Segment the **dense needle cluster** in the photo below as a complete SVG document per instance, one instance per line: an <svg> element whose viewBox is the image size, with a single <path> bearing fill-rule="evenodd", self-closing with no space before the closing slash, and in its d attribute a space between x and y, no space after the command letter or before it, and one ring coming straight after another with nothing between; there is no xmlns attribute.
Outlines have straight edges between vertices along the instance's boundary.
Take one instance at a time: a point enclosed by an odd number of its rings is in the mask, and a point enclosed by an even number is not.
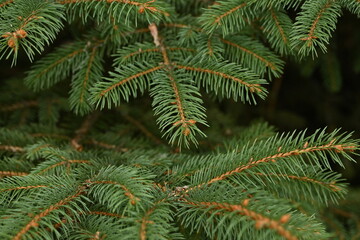
<svg viewBox="0 0 360 240"><path fill-rule="evenodd" d="M155 239L327 239L341 232L327 227L329 222L325 207L336 203L345 197L346 185L340 176L331 169L337 164L344 167L344 161L354 161L353 156L358 155L359 141L351 139L351 134L323 129L311 134L303 130L281 135L266 123L255 123L247 128L233 128L235 133L231 139L223 139L219 130L217 144L206 147L203 141L208 125L202 93L220 100L226 98L245 104L255 104L267 96L267 84L282 75L286 59L292 58L300 60L309 56L317 57L319 51L326 52L329 41L344 8L360 17L360 2L356 0L221 0L49 0L0 0L0 59L9 60L15 66L23 54L34 62L26 74L3 81L5 87L0 92L0 239ZM154 114L158 128L171 147L156 135L157 130L149 129L145 121L151 121ZM148 92L152 104L141 106L129 102ZM199 150L183 150L197 144ZM132 114L137 111L141 113L139 119ZM348 236L356 236L357 232L349 231ZM298 14L294 19L289 12Z"/></svg>

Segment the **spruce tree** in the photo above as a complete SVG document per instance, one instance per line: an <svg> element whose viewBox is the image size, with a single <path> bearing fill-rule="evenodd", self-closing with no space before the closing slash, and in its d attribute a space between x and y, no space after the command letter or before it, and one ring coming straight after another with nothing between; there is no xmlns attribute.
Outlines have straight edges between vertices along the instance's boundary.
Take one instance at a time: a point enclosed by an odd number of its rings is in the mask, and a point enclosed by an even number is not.
<svg viewBox="0 0 360 240"><path fill-rule="evenodd" d="M267 99L267 83L282 76L285 62L291 60L299 61L326 52L331 36L344 9L360 17L360 1L354 0L132 0L0 0L0 53L3 63L15 66L26 56L32 64L30 69L24 73L4 80L0 96L0 239L7 239L212 239L327 239L339 236L337 230L328 225L327 218L335 218L325 209L346 197L347 187L341 175L332 170L335 165L344 166L345 161L353 161L360 147L359 140L353 140L350 133L320 129L313 133L302 131L279 133L266 122L256 122L248 127L229 126L237 133L230 138L222 137L217 127L208 126L204 94L215 100L231 99L239 104L253 104ZM350 227L341 224L343 237L355 239L357 226L352 222ZM136 103L136 99L145 94L152 104ZM203 145L208 129L214 132L209 134L212 146ZM218 116L219 121L227 121L225 116ZM158 129L151 128L154 118Z"/></svg>

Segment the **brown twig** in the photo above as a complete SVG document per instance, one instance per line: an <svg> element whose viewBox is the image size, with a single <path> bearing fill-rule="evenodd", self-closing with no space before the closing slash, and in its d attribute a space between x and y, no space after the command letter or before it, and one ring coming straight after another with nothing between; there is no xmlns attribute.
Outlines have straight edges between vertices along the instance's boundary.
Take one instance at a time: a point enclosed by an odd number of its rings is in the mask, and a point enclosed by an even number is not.
<svg viewBox="0 0 360 240"><path fill-rule="evenodd" d="M74 137L74 138L71 139L71 143L72 147L78 151L82 151L83 150L83 146L80 143L81 141L88 132L99 116L99 112L96 111L91 114L87 116L85 120L82 124L80 128L74 133L76 133Z"/></svg>
<svg viewBox="0 0 360 240"><path fill-rule="evenodd" d="M170 60L168 56L166 47L161 40L158 31L156 24L153 23L149 25L150 32L153 37L154 41L154 43L160 50L162 54L164 62L163 63L165 66L166 71L167 69L168 76L170 80L172 89L173 89L175 96L175 100L174 104L176 104L178 111L180 119L180 120L172 124L175 126L178 125L182 124L181 125L183 129L183 133L186 137L187 136L191 133L189 126L196 124L196 121L192 119L187 119L184 108L182 100L179 92L178 85L173 75L172 71L173 65Z"/></svg>
<svg viewBox="0 0 360 240"><path fill-rule="evenodd" d="M127 114L123 114L123 117L132 124L137 127L140 131L144 133L144 135L151 139L151 140L157 144L163 144L163 142L153 134L139 121L135 119L129 115Z"/></svg>

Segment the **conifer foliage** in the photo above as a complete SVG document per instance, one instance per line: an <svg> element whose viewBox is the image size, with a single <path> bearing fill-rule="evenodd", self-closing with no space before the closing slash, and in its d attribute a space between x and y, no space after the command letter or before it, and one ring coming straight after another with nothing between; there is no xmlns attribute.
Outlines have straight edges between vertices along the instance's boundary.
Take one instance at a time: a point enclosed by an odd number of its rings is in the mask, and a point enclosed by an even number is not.
<svg viewBox="0 0 360 240"><path fill-rule="evenodd" d="M219 139L214 151L178 152L198 143L198 139L206 136L207 117L201 94L213 95L220 99L227 98L247 104L255 104L267 96L266 84L282 75L285 59L291 57L299 60L309 56L316 57L319 51L326 52L329 41L344 8L360 17L360 2L356 0L224 0L220 1L202 0L0 0L0 57L15 65L22 54L35 61L20 81L33 91L16 88L17 80L6 81L6 90L1 91L0 144L0 230L0 239L236 239L326 239L334 236L332 229L327 229L322 217L325 206L336 203L346 195L346 185L340 175L331 170L334 165L345 166L344 161L353 161L360 147L359 140L351 140L351 134L323 129L311 134L304 131L281 134L265 123L257 123L243 129L232 139ZM150 95L153 114L163 137L171 144L179 147L174 151L133 116L126 103L146 92ZM58 34L71 35L63 41L54 42ZM294 20L288 13L289 9L298 13ZM138 132L143 133L147 138L139 138ZM20 101L14 103L14 96Z"/></svg>

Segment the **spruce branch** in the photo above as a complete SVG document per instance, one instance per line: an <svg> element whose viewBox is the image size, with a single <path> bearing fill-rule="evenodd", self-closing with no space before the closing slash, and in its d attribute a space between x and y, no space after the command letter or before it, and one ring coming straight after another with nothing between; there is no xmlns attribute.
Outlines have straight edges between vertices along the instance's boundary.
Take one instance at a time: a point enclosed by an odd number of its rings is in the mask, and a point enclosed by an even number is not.
<svg viewBox="0 0 360 240"><path fill-rule="evenodd" d="M92 107L88 101L90 94L89 90L96 80L102 77L103 67L102 61L103 53L99 52L99 45L102 43L94 44L94 45L90 51L90 53L86 60L86 67L82 68L75 72L75 74L72 80L72 87L69 98L71 108L73 109L75 113L83 115L90 112L92 109Z"/></svg>
<svg viewBox="0 0 360 240"><path fill-rule="evenodd" d="M115 62L120 64L121 63L130 63L136 61L162 61L161 53L159 48L158 47L154 47L152 43L147 43L145 44L137 44L129 47L125 47L117 51L119 52L113 56L116 56ZM183 51L185 56L186 53L196 52L196 50L192 48L179 47L173 46L175 47L166 47L166 50L172 52L178 52L181 54Z"/></svg>
<svg viewBox="0 0 360 240"><path fill-rule="evenodd" d="M169 198L165 197L159 200L158 200L152 204L152 206L145 210L145 212L141 218L139 226L139 239L143 240L150 239L157 235L157 228L163 228L159 231L167 233L169 230L164 228L164 226L166 226L170 224L168 222L172 219L169 215L164 218L163 214L161 214L162 209L160 208L167 208L170 206L167 202L168 199Z"/></svg>
<svg viewBox="0 0 360 240"><path fill-rule="evenodd" d="M84 159L72 159L70 154L68 153L64 153L58 149L50 147L44 147L40 148L37 149L38 152L36 154L48 160L39 164L35 169L33 169L32 173L37 174L44 174L48 175L54 173L60 173L60 174L65 172L70 173L72 168L72 165L81 165L86 164L84 165L92 164L90 160Z"/></svg>
<svg viewBox="0 0 360 240"><path fill-rule="evenodd" d="M253 5L256 9L261 9L280 8L293 8L297 9L302 3L303 5L303 0L281 0L277 1L269 0L250 0L249 3L249 4Z"/></svg>
<svg viewBox="0 0 360 240"><path fill-rule="evenodd" d="M60 81L65 79L83 62L86 55L86 42L78 42L74 43L67 44L57 49L53 52L47 55L35 63L32 68L28 73L25 79L25 84L32 89L36 91L51 87Z"/></svg>
<svg viewBox="0 0 360 240"><path fill-rule="evenodd" d="M157 27L154 23L149 25L150 32L153 37L154 43L159 48L163 58L164 73L159 76L162 81L154 82L152 87L151 94L154 98L153 107L154 105L155 115L160 115L157 121L163 131L165 130L165 136L170 136L170 143L174 144L176 140L180 147L183 143L187 148L189 145L189 141L196 143L194 136L197 133L201 135L204 135L200 129L195 125L198 123L207 124L204 120L205 114L203 113L204 108L200 106L201 100L196 97L200 95L196 89L189 80L185 79L186 76L181 76L180 74L173 70L174 65L169 58L166 47L159 35ZM163 94L171 89L172 90L172 94ZM175 104L175 108L171 106ZM168 79L167 82L163 80Z"/></svg>
<svg viewBox="0 0 360 240"><path fill-rule="evenodd" d="M105 14L109 13L114 16L118 19L124 18L126 24L129 24L130 19L135 19L135 26L138 19L146 19L147 22L158 21L163 18L167 19L170 15L169 6L164 2L154 0L142 1L114 0L59 0L58 3L66 6L68 11L69 17L71 19L75 19L79 17L85 22L91 17L95 17L95 19L101 20Z"/></svg>
<svg viewBox="0 0 360 240"><path fill-rule="evenodd" d="M225 39L220 39L226 46L225 50L227 58L234 62L241 64L251 69L262 76L267 72L270 80L273 74L274 77L278 77L282 74L282 70L284 63L281 59L259 42L244 36L235 36Z"/></svg>
<svg viewBox="0 0 360 240"><path fill-rule="evenodd" d="M46 198L40 201L39 210L19 227L18 232L24 236L28 235L45 237L51 234L69 236L76 236L83 234L87 236L95 236L97 232L109 234L115 238L122 235L140 238L156 238L168 236L181 239L173 222L177 217L185 226L197 231L203 229L208 237L218 236L223 239L231 239L234 235L240 233L242 237L256 236L260 238L267 236L301 239L311 239L315 231L322 237L328 236L315 219L304 215L295 210L290 201L310 202L327 203L328 199L335 201L343 196L344 184L338 183L339 176L306 164L298 158L302 155L307 155L309 160L318 161L313 153L327 151L334 161L347 152L351 153L359 148L357 142L348 139L349 135L343 134L337 137L337 132L326 134L321 131L306 138L303 133L271 137L264 141L255 141L245 144L241 151L220 155L199 156L174 154L169 155L156 151L128 151L120 154L122 161L106 159L106 152L98 159L87 160L89 153L72 151L67 148L57 149L39 143L25 148L33 158L44 161L28 175L8 178L0 184L1 195L8 206L18 206L15 204L31 203L57 192L50 204L42 207L43 201L48 202ZM76 188L87 188L74 203L81 207L64 213L61 209L68 208L69 203L62 200L74 195ZM247 140L252 138L257 131L269 127L259 124L250 131ZM298 192L293 190L294 186L302 191L309 191L309 197L297 197ZM19 217L15 214L4 222L6 227ZM259 156L259 160L243 161L245 156ZM209 184L197 187L205 178ZM80 179L63 178L64 174ZM72 193L64 193L64 189L71 189ZM39 223L37 228L32 227L32 223ZM104 167L107 161L113 166ZM112 158L119 158L111 151ZM319 160L326 155L318 154ZM67 165L71 165L71 171L68 171ZM176 167L169 171L169 166ZM31 211L20 208L24 212ZM206 219L212 219L211 223Z"/></svg>
<svg viewBox="0 0 360 240"><path fill-rule="evenodd" d="M240 0L236 0L234 1L218 1L209 8L204 10L204 13L199 17L199 21L202 25L202 27L205 31L209 33L214 33L219 27L222 31L223 35L227 35L232 32L239 30L246 25L246 22L250 20L253 16L252 11L246 1Z"/></svg>
<svg viewBox="0 0 360 240"><path fill-rule="evenodd" d="M264 163L270 163L270 164L289 157L294 156L324 151L333 151L343 153L348 152L352 152L359 147L355 144L335 144L335 138L328 143L323 145L307 147L308 143L305 143L302 149L297 149L286 152L281 152L281 147L278 149L279 153L256 160L251 159L248 163L234 169L226 172L209 180L208 182L200 184L195 187L196 188L211 184L225 179L231 176L231 175L240 173L246 170L257 166Z"/></svg>
<svg viewBox="0 0 360 240"><path fill-rule="evenodd" d="M55 39L57 33L63 27L62 20L64 19L63 8L58 4L51 2L45 2L38 0L32 0L28 2L24 1L17 1L9 5L7 9L2 14L0 28L1 37L0 42L0 58L6 57L7 60L14 53L13 64L15 64L20 46L23 48L30 60L33 60L35 54L34 50L39 53L43 51L45 44L48 45Z"/></svg>
<svg viewBox="0 0 360 240"><path fill-rule="evenodd" d="M273 199L272 196L256 189L239 192L230 189L230 186L218 186L215 188L211 188L204 192L194 192L181 199L183 204L180 209L179 214L183 224L191 229L206 228L206 235L211 238L216 236L222 239L231 239L235 234L239 234L244 238L250 238L256 234L259 239L273 238L298 239L311 239L314 235L325 238L330 236L324 232L324 227L317 223L315 218L306 216L290 210L290 205L286 202ZM226 195L222 196L214 194L210 192L219 187L223 189L228 189ZM189 218L198 220L195 222L185 222L184 220ZM297 228L296 225L303 223L304 228ZM261 204L267 202L266 207ZM268 204L274 204L275 208ZM212 219L211 223L206 219Z"/></svg>
<svg viewBox="0 0 360 240"><path fill-rule="evenodd" d="M160 13L165 15L169 15L169 14L159 9L155 6L152 6L152 3L156 2L156 0L151 0L144 2L133 1L127 0L107 0L106 2L110 4L114 2L126 5L132 5L137 7L140 14L144 13L145 11L149 11L155 13ZM58 3L63 4L70 4L86 2L92 2L88 0L59 0Z"/></svg>
<svg viewBox="0 0 360 240"><path fill-rule="evenodd" d="M266 174L259 172L258 172L254 174L262 176L270 176L286 178L294 180L312 183L321 185L325 187L330 189L330 190L335 192L339 191L343 191L342 190L338 185L337 186L335 181L331 182L320 181L316 179L308 177L309 176L299 176L284 174L275 174L269 173L271 174Z"/></svg>
<svg viewBox="0 0 360 240"><path fill-rule="evenodd" d="M20 229L12 239L14 240L18 240L22 239L23 236L29 232L29 230L33 228L38 226L40 221L44 218L45 218L53 212L64 207L65 206L67 206L67 210L68 209L74 208L74 206L70 207L71 202L73 206L75 202L85 191L85 186L80 186L74 194L67 197L51 205L47 208L43 210L30 219L30 220L24 227Z"/></svg>
<svg viewBox="0 0 360 240"><path fill-rule="evenodd" d="M259 76L246 69L243 69L235 64L226 62L217 62L213 63L209 62L200 62L196 63L196 59L183 64L174 64L175 67L189 72L198 79L199 86L205 87L207 91L214 91L215 93L228 98L232 97L236 101L239 96L242 102L247 101L251 103L256 103L254 95L256 94L261 98L265 98L267 92L265 88L260 85L262 84L266 84L265 80L259 78Z"/></svg>
<svg viewBox="0 0 360 240"><path fill-rule="evenodd" d="M342 6L346 8L351 12L354 14L356 14L359 18L360 16L360 2L357 0L341 0L340 2Z"/></svg>
<svg viewBox="0 0 360 240"><path fill-rule="evenodd" d="M196 206L197 207L202 207L209 208L213 211L222 210L222 211L233 212L250 218L255 221L255 228L258 229L266 228L273 229L278 232L278 234L288 240L297 240L299 239L283 226L288 222L292 215L288 214L282 215L280 219L278 220L271 219L256 212L257 211L252 211L246 208L248 204L248 199L245 199L242 205L234 205L225 203L211 202L186 202L187 204Z"/></svg>
<svg viewBox="0 0 360 240"><path fill-rule="evenodd" d="M290 35L292 27L292 21L289 17L284 10L271 7L269 12L261 19L263 30L262 30L266 36L270 44L276 51L282 55L286 55L291 53L290 40Z"/></svg>
<svg viewBox="0 0 360 240"><path fill-rule="evenodd" d="M14 0L3 0L2 2L1 0L0 7L0 8L3 7L5 7L10 4L13 3Z"/></svg>
<svg viewBox="0 0 360 240"><path fill-rule="evenodd" d="M17 154L12 153L10 157L4 157L1 161L1 170L2 174L0 174L1 175L6 177L7 176L17 176L16 173L19 176L27 175L31 170L34 166L34 164L24 159L19 159L18 155L22 153L15 153Z"/></svg>
<svg viewBox="0 0 360 240"><path fill-rule="evenodd" d="M117 107L119 104L119 96L123 97L128 102L130 94L137 96L137 92L138 88L142 93L148 87L149 83L149 77L148 75L152 76L155 72L163 68L165 66L154 66L147 64L139 64L135 65L131 64L131 65L116 69L117 73L110 72L110 75L114 78L106 78L106 83L105 81L97 82L91 90L92 94L92 103L97 107L103 108L107 105L110 109L113 103Z"/></svg>
<svg viewBox="0 0 360 240"><path fill-rule="evenodd" d="M292 47L296 49L299 53L301 57L307 56L311 53L313 57L317 56L317 51L315 47L319 47L323 52L326 52L326 44L328 44L332 32L335 30L337 19L341 14L341 6L338 2L331 0L324 0L316 2L310 1L305 2L302 6L302 11L296 19L295 24L293 30L291 34L292 43Z"/></svg>

